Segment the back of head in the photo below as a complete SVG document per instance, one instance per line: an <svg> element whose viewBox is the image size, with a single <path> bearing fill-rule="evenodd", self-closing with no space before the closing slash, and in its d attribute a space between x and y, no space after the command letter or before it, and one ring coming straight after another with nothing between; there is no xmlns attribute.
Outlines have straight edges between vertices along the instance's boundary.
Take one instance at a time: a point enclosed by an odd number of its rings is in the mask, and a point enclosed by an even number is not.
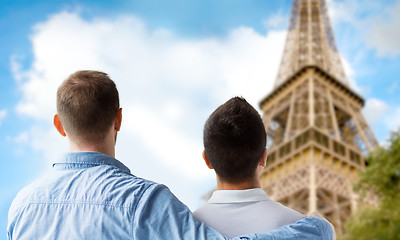
<svg viewBox="0 0 400 240"><path fill-rule="evenodd" d="M210 115L204 127L203 139L206 155L217 174L221 180L231 183L240 183L249 180L253 178L257 167L266 146L266 135L263 123L258 113L245 99L238 97L234 97L219 107Z"/></svg>
<svg viewBox="0 0 400 240"><path fill-rule="evenodd" d="M119 109L119 96L115 84L106 73L95 71L77 71L62 83L57 92L57 111L62 124L66 133L72 141L83 142L98 142L105 138L115 118L116 111Z"/></svg>

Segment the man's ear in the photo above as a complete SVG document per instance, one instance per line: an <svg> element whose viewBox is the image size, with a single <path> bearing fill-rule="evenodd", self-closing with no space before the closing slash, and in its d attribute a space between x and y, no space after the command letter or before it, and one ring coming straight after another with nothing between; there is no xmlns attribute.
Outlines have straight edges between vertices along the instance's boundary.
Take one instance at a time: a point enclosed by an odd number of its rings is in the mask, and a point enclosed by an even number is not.
<svg viewBox="0 0 400 240"><path fill-rule="evenodd" d="M61 122L57 113L56 115L55 113L54 118L54 125L57 130L60 134L61 135L65 137L67 136L65 132Z"/></svg>
<svg viewBox="0 0 400 240"><path fill-rule="evenodd" d="M267 156L267 148L265 148L263 153L260 159L259 164L260 166L264 167L266 166Z"/></svg>
<svg viewBox="0 0 400 240"><path fill-rule="evenodd" d="M205 162L209 169L213 169L212 165L211 164L206 155L205 150L203 150L202 155L203 158Z"/></svg>
<svg viewBox="0 0 400 240"><path fill-rule="evenodd" d="M114 128L116 131L120 131L121 126L122 122L122 108L119 108L116 113L115 119Z"/></svg>

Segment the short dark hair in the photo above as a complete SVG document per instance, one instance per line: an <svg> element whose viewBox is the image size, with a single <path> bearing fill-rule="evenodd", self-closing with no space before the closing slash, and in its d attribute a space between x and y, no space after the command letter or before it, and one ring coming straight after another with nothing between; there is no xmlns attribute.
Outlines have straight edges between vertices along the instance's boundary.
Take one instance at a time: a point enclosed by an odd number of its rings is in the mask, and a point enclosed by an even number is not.
<svg viewBox="0 0 400 240"><path fill-rule="evenodd" d="M61 122L68 135L73 139L91 142L95 142L103 139L108 132L115 118L116 111L119 109L119 95L115 83L111 80L107 74L102 72L85 70L86 71L78 71L69 76L60 86L57 91L57 111Z"/></svg>
<svg viewBox="0 0 400 240"><path fill-rule="evenodd" d="M232 183L239 183L251 179L254 175L260 159L266 146L266 134L264 126L259 114L244 98L238 97L234 97L219 107L213 112L205 123L203 135L203 141L206 155L217 174L221 180Z"/></svg>

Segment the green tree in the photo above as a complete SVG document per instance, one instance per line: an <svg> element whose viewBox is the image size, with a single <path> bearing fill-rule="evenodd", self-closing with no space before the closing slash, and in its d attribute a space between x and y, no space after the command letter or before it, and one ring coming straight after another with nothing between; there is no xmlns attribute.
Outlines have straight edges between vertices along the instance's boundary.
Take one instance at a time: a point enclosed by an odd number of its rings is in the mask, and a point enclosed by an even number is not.
<svg viewBox="0 0 400 240"><path fill-rule="evenodd" d="M396 240L400 239L400 129L396 132L392 132L387 145L382 147L378 147L366 160L368 165L365 170L361 172L359 181L355 184L355 188L359 193L362 198L368 197L368 193L372 194L378 197L379 201L377 205L371 205L362 207L353 214L345 224L345 234L340 238L344 240Z"/></svg>

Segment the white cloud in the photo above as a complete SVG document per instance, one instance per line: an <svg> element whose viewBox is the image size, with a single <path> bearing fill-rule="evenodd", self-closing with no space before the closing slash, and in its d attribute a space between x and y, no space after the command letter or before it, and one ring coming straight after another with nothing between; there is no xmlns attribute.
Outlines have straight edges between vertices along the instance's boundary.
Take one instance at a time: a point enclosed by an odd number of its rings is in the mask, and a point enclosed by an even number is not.
<svg viewBox="0 0 400 240"><path fill-rule="evenodd" d="M355 78L355 72L350 63L347 59L342 56L341 59L342 65L344 70L349 84L352 89L359 93L362 93L362 89L361 87L357 85Z"/></svg>
<svg viewBox="0 0 400 240"><path fill-rule="evenodd" d="M374 98L369 98L366 102L365 106L362 111L370 127L376 130L375 133L379 140L383 145L387 144L387 133L391 131L397 131L400 127L400 106L398 105L389 104L382 100Z"/></svg>
<svg viewBox="0 0 400 240"><path fill-rule="evenodd" d="M327 3L330 18L333 24L337 25L341 23L351 24L357 27L364 27L369 25L364 21L368 18L380 12L383 6L385 6L385 1L365 0L328 0Z"/></svg>
<svg viewBox="0 0 400 240"><path fill-rule="evenodd" d="M126 129L133 136L140 136L143 144L150 151L154 154L156 159L161 159L166 162L167 162L170 167L180 172L187 178L200 178L203 176L207 176L209 172L202 161L198 161L187 159L190 157L200 159L200 155L202 150L201 139L193 139L191 135L187 135L178 128L173 127L166 124L159 118L157 113L144 108L144 106L137 105L129 106L129 105L125 108L130 110L123 115L126 119L135 119L134 124L127 124Z"/></svg>
<svg viewBox="0 0 400 240"><path fill-rule="evenodd" d="M7 110L5 109L0 109L0 125L1 127L2 123L6 117L7 115Z"/></svg>
<svg viewBox="0 0 400 240"><path fill-rule="evenodd" d="M399 0L392 6L391 6L379 16L374 18L372 23L368 30L366 40L367 45L372 48L376 49L378 56L384 56L395 57L400 54L400 13L400 0Z"/></svg>
<svg viewBox="0 0 400 240"><path fill-rule="evenodd" d="M15 143L19 144L23 144L28 142L29 138L29 136L28 132L21 132L20 134L15 137L13 138L15 139L13 139Z"/></svg>
<svg viewBox="0 0 400 240"><path fill-rule="evenodd" d="M359 8L360 10L360 6L357 2L357 0L348 0L340 1L334 0L330 0L326 2L328 3L327 4L330 18L333 25L336 25L342 22L350 22L355 23L357 22L356 13Z"/></svg>
<svg viewBox="0 0 400 240"><path fill-rule="evenodd" d="M385 115L389 112L390 108L386 103L381 100L374 98L372 98L367 100L365 106L363 110L363 113L370 126L372 126L383 120L382 119L387 116Z"/></svg>
<svg viewBox="0 0 400 240"><path fill-rule="evenodd" d="M341 62L347 78L348 83L351 89L355 91L357 93L361 95L367 95L369 94L371 90L369 86L361 85L358 84L356 80L359 74L355 71L353 67L353 63L350 63L345 57L341 56ZM356 65L355 62L354 65Z"/></svg>
<svg viewBox="0 0 400 240"><path fill-rule="evenodd" d="M400 28L398 27L400 24L400 0L396 0L393 4L386 1L381 1L341 0L329 0L328 5L329 12L333 25L337 26L341 24L349 25L357 31L347 33L349 39L365 42L368 47L376 50L378 55L382 57L397 57L400 53Z"/></svg>
<svg viewBox="0 0 400 240"><path fill-rule="evenodd" d="M13 72L18 81L23 97L16 107L16 111L35 120L30 130L34 149L44 152L50 162L61 152L67 150L65 142L51 126L55 107L56 89L68 75L79 69L92 69L107 72L116 83L119 90L123 109L123 124L117 145L117 157L131 168L133 173L165 183L192 208L214 181L211 173L205 166L201 158L202 144L202 127L209 114L219 105L234 95L244 96L257 108L257 104L272 88L282 53L285 35L284 31L271 31L266 35L262 35L247 27L234 28L223 38L190 39L176 36L167 29L150 29L139 19L133 16L121 16L113 20L101 19L85 20L75 13L62 12L52 16L46 21L35 26L31 39L33 46L34 59L30 68L22 71L17 59L13 59Z"/></svg>
<svg viewBox="0 0 400 240"><path fill-rule="evenodd" d="M10 58L10 65L11 71L13 74L14 80L18 81L16 82L21 82L24 77L28 77L26 76L24 76L24 72L21 71L22 66L21 66L20 62L22 61L23 57L15 55L12 55Z"/></svg>
<svg viewBox="0 0 400 240"><path fill-rule="evenodd" d="M277 13L273 14L267 19L263 21L263 25L268 29L270 28L277 29L284 29L286 30L288 26L288 22L290 18L289 16L284 15L281 13Z"/></svg>
<svg viewBox="0 0 400 240"><path fill-rule="evenodd" d="M400 128L400 106L399 106L392 108L390 112L390 116L389 114L384 121L388 126L389 130L395 131L396 130Z"/></svg>

